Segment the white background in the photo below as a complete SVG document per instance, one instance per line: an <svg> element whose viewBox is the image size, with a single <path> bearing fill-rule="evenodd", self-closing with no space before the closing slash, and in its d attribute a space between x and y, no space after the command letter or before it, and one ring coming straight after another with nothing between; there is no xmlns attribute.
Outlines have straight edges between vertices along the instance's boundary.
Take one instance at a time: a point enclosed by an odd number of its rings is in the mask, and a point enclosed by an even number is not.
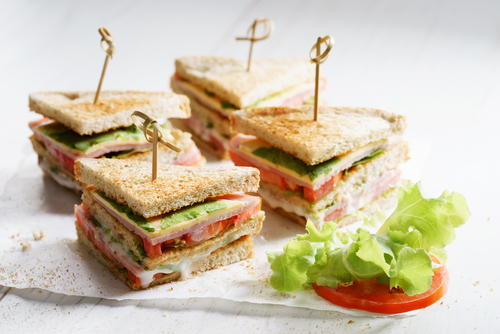
<svg viewBox="0 0 500 334"><path fill-rule="evenodd" d="M0 198L5 201L13 189L9 183L20 164L29 160L36 165L36 156L29 146L27 121L39 118L28 110L28 93L39 90L93 90L97 86L105 55L99 45L98 26L105 25L114 36L118 52L110 62L102 89L169 90L169 77L174 71L174 59L180 55L205 54L246 58L249 46L247 42L235 42L235 36L242 36L256 17L269 17L275 21L276 29L271 39L255 44L253 57L306 56L318 36L329 34L337 40L328 61L321 66L322 75L328 77L328 86L322 97L331 105L376 107L407 116L409 138L427 142L431 149L426 161L421 161L424 186L432 196L446 189L458 191L466 196L472 215L468 223L457 231L457 240L449 248L448 266L451 276L448 293L441 302L408 319L379 319L351 317L335 313L233 302L219 299L198 299L119 302L93 298L69 297L36 289L21 290L0 287L0 332L170 332L193 331L244 333L253 332L352 332L437 333L500 332L500 261L498 257L500 251L498 154L500 110L500 1L174 1L1 1L0 7L0 96L3 125L0 135L3 157L0 161ZM24 222L3 219L0 212L0 234L8 226ZM30 191L20 186L18 191Z"/></svg>

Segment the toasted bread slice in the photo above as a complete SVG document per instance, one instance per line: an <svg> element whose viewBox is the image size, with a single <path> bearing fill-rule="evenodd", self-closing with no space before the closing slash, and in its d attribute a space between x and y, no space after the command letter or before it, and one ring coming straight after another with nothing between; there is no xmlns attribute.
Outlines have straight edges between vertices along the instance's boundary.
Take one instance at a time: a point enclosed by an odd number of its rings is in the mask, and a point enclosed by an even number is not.
<svg viewBox="0 0 500 334"><path fill-rule="evenodd" d="M369 143L403 133L406 127L405 117L376 109L345 107L318 107L319 121L313 121L314 106L303 106L298 108L282 107L271 107L240 110L231 115L231 124L233 132L253 135L290 154L310 165L315 165L363 146Z"/></svg>
<svg viewBox="0 0 500 334"><path fill-rule="evenodd" d="M253 241L251 237L246 235L231 243L214 251L207 256L192 262L189 269L191 275L214 269L247 259L253 256ZM143 287L135 286L124 271L120 271L116 264L104 255L87 237L75 221L75 223L79 242L86 246L91 254L94 256L112 272L116 276L128 285L132 289L137 290L149 288L181 279L181 273L177 272L166 274L161 277L156 279L147 286Z"/></svg>
<svg viewBox="0 0 500 334"><path fill-rule="evenodd" d="M255 192L258 187L260 178L258 169L249 167L192 167L169 165L158 165L158 175L155 181L151 183L152 164L148 162L113 159L78 159L75 164L75 171L76 179L84 183L94 186L119 203L128 206L135 212L146 218L152 217L203 201L209 197L214 197L241 191L246 192Z"/></svg>
<svg viewBox="0 0 500 334"><path fill-rule="evenodd" d="M188 56L176 59L176 73L188 81L201 87L234 105L238 108L243 108L251 105L269 96L286 90L296 85L315 79L315 67L307 58L292 58L258 59L252 60L251 72L247 72L247 61L228 58L208 56Z"/></svg>
<svg viewBox="0 0 500 334"><path fill-rule="evenodd" d="M157 118L186 118L190 117L189 99L185 96L172 93L158 92L116 91L102 91L97 104L93 104L95 91L70 91L66 92L39 92L31 93L29 97L29 104L30 110L56 120L82 135L105 132L111 129L133 125L131 115L136 109Z"/></svg>

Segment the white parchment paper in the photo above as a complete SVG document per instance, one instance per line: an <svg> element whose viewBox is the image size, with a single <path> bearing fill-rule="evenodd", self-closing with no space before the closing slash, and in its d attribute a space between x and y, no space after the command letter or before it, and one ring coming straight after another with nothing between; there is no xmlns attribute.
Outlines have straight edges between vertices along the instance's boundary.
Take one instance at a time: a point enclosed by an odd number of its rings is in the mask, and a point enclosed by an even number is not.
<svg viewBox="0 0 500 334"><path fill-rule="evenodd" d="M141 291L132 291L94 258L87 254L87 250L77 242L74 223L73 206L81 203L80 198L72 192L59 186L50 178L44 177L36 163L37 159L35 154L28 153L15 170L4 174L0 180L4 190L0 198L0 284L17 288L39 288L63 294L120 300L129 299L186 298L221 298L241 302L276 304L320 310L329 310L354 315L374 315L371 313L346 309L334 305L317 296L312 290L303 290L291 293L278 292L271 288L268 281L271 271L265 254L266 250L281 250L286 241L300 233L304 233L304 228L278 215L268 208L263 206L266 216L261 233L254 238L255 256L251 259L218 269L206 272L183 281L176 282ZM419 179L419 174L429 148L426 143L411 141L410 145L412 158L404 167L403 177L415 181ZM36 242L32 230L44 230L46 237ZM32 245L24 251L20 245L26 241ZM354 224L351 228L357 228L360 224ZM209 163L213 165L222 163Z"/></svg>

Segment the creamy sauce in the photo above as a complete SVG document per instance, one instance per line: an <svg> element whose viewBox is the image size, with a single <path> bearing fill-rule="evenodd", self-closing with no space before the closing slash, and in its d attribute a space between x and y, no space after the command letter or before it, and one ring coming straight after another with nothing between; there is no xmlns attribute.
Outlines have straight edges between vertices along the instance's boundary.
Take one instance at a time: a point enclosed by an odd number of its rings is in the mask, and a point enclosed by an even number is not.
<svg viewBox="0 0 500 334"><path fill-rule="evenodd" d="M49 175L60 185L76 191L80 191L84 189L84 186L80 184L74 179L71 178L63 172L54 173L51 169L52 165L48 162L46 158L42 157L39 161L39 165L42 170Z"/></svg>

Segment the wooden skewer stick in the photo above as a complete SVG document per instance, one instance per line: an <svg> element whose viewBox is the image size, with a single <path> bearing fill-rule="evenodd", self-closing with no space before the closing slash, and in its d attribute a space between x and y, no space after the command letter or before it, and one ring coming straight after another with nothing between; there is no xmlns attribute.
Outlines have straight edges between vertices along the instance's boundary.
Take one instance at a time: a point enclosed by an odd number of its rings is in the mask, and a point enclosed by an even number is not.
<svg viewBox="0 0 500 334"><path fill-rule="evenodd" d="M161 128L158 122L155 118L144 113L140 111L134 111L131 116L134 123L138 128L142 130L147 141L153 144L152 169L152 183L157 177L157 169L158 143L162 144L178 153L181 152L181 149L163 139L163 133ZM144 120L142 123L136 117L140 118ZM153 130L148 129L151 126L153 126Z"/></svg>
<svg viewBox="0 0 500 334"><path fill-rule="evenodd" d="M247 32L247 36L248 37L237 37L236 40L247 40L251 43L247 69L248 73L250 70L252 56L253 46L254 42L263 40L268 38L274 31L274 23L271 19L257 18L251 26ZM255 38L256 28L259 23L264 23L264 32L262 37ZM248 36L251 31L251 37Z"/></svg>
<svg viewBox="0 0 500 334"><path fill-rule="evenodd" d="M328 35L324 37L318 37L317 42L313 46L311 50L309 55L312 63L316 64L315 92L314 115L314 121L318 121L318 113L319 91L319 84L320 64L326 61L333 45L335 40ZM326 47L327 47L325 51L321 55L321 43L325 43ZM316 50L316 57L313 57L312 54Z"/></svg>
<svg viewBox="0 0 500 334"><path fill-rule="evenodd" d="M99 98L101 88L107 67L109 59L112 58L113 55L116 49L115 48L113 39L111 35L107 29L103 26L98 30L102 38L101 39L101 47L107 54L106 56L104 65L97 90L94 101L94 104L96 104ZM108 45L107 47L103 46L105 41Z"/></svg>

